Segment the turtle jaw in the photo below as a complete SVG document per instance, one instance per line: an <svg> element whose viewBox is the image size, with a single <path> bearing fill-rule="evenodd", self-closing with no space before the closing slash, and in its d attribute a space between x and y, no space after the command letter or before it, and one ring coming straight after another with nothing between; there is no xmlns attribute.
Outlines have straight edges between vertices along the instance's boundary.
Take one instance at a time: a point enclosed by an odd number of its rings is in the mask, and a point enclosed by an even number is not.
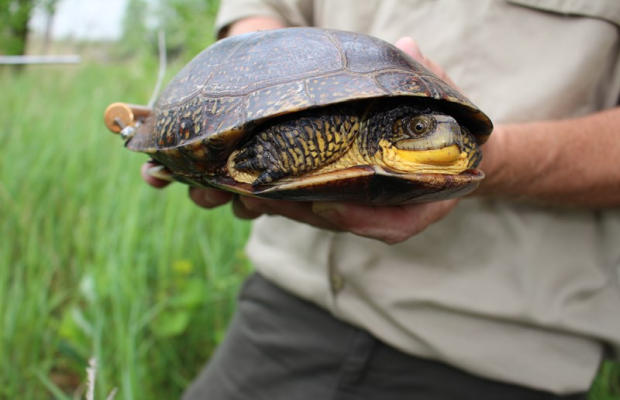
<svg viewBox="0 0 620 400"><path fill-rule="evenodd" d="M470 161L467 153L460 150L456 144L437 149L423 150L402 150L397 148L386 141L380 141L381 152L381 164L390 170L401 173L432 173L458 175L469 168Z"/></svg>

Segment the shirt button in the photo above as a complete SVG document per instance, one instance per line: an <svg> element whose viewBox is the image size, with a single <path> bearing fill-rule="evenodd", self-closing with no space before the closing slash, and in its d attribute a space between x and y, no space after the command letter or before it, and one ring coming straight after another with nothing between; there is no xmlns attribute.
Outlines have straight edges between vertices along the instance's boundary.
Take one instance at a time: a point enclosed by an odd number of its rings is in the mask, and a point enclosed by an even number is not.
<svg viewBox="0 0 620 400"><path fill-rule="evenodd" d="M336 293L342 290L345 282L343 277L339 274L333 271L330 275L330 282L332 291Z"/></svg>

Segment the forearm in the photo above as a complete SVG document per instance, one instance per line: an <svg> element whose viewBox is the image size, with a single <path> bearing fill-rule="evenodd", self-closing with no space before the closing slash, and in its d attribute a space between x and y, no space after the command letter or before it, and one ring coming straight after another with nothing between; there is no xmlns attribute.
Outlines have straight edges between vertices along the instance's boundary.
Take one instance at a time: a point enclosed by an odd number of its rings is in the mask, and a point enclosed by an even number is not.
<svg viewBox="0 0 620 400"><path fill-rule="evenodd" d="M520 124L499 125L483 148L484 157L480 167L487 173L487 177L476 194L521 199L556 205L595 207L620 207L620 107L613 109L574 119Z"/></svg>

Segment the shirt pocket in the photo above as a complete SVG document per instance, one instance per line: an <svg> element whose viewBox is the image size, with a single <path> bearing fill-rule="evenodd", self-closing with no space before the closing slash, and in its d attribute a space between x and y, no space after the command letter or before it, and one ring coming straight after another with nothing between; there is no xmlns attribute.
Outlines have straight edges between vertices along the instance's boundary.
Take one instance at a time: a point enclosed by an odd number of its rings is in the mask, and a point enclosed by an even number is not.
<svg viewBox="0 0 620 400"><path fill-rule="evenodd" d="M547 12L568 16L584 17L602 20L613 24L620 28L620 0L505 0L509 3L516 5Z"/></svg>

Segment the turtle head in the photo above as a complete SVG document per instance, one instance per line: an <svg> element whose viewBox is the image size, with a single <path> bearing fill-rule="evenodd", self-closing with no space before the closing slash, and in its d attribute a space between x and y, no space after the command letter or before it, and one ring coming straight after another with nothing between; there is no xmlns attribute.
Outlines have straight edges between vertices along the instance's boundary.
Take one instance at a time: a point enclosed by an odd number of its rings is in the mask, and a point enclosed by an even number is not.
<svg viewBox="0 0 620 400"><path fill-rule="evenodd" d="M476 141L466 128L460 125L454 117L438 111L426 108L422 109L406 105L370 113L365 123L366 133L363 137L361 145L367 148L366 154L371 157L373 162L398 172L415 173L431 173L458 174L477 165L481 157Z"/></svg>

